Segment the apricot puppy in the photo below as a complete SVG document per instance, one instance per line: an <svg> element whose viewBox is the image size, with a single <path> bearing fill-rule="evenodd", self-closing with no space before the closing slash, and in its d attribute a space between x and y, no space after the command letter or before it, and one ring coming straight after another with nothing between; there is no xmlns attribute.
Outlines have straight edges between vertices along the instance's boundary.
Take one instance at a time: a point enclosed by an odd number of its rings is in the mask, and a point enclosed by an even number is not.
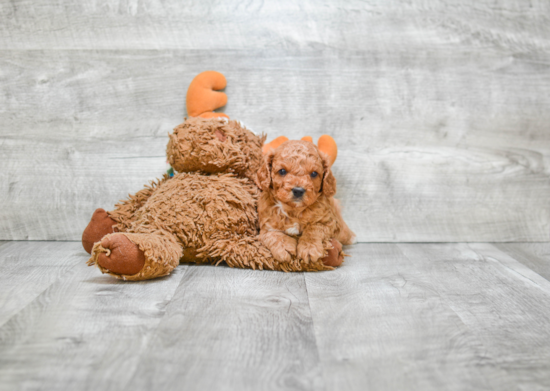
<svg viewBox="0 0 550 391"><path fill-rule="evenodd" d="M332 248L331 239L334 238L342 244L353 244L356 235L350 230L342 218L338 202L333 197L336 192L336 180L330 169L331 159L311 142L292 140L285 142L275 149L267 153L257 174L256 183L262 192L258 205L260 228L260 240L272 253L275 259L285 262L290 261L293 255L307 262L315 262L326 255L328 250Z"/></svg>

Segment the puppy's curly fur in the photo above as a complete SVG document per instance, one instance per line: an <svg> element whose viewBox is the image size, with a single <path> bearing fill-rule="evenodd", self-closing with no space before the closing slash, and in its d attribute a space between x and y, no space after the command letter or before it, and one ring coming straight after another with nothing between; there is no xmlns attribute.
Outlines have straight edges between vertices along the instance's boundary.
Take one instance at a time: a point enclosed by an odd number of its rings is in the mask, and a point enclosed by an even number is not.
<svg viewBox="0 0 550 391"><path fill-rule="evenodd" d="M257 174L256 183L262 192L258 205L260 228L260 239L266 247L270 249L275 259L286 262L295 256L307 262L314 262L326 255L326 251L331 248L330 239L334 238L342 244L352 244L356 236L342 219L339 203L333 197L336 192L336 180L330 169L330 158L309 141L288 141L264 156L263 162Z"/></svg>

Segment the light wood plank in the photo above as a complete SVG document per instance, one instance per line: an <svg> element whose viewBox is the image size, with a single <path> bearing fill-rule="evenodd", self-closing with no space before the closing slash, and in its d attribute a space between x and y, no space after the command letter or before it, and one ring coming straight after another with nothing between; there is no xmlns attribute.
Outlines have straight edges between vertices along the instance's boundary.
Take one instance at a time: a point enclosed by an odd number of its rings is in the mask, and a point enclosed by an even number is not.
<svg viewBox="0 0 550 391"><path fill-rule="evenodd" d="M508 254L515 259L550 281L550 245L549 241L544 243L506 243L496 244L495 247Z"/></svg>
<svg viewBox="0 0 550 391"><path fill-rule="evenodd" d="M362 154L344 150L334 170L339 186L337 195L342 201L344 218L358 235L359 241L403 242L503 241L516 241L547 240L549 236L550 208L547 188L550 183L542 171L536 173L531 170L542 161L535 157L536 153L511 152L511 148L499 150L485 149L396 146ZM521 159L526 165L516 164Z"/></svg>
<svg viewBox="0 0 550 391"><path fill-rule="evenodd" d="M81 244L69 242L10 242L0 248L0 326L4 324L13 316L34 300L51 285L64 277L79 262L83 261L83 250Z"/></svg>
<svg viewBox="0 0 550 391"><path fill-rule="evenodd" d="M230 269L226 267L200 266L190 266L167 309L166 314L149 343L148 353L141 356L140 363L129 385L130 389L140 390L185 388L191 390L277 390L281 389L318 390L323 388L323 384L303 274Z"/></svg>
<svg viewBox="0 0 550 391"><path fill-rule="evenodd" d="M203 50L139 50L97 51L77 50L35 51L3 50L0 59L1 79L4 88L0 97L3 136L10 140L23 135L56 140L75 137L89 143L88 137L125 141L132 137L163 137L186 116L185 93L193 77L208 66L225 74L228 81L227 93L230 98L224 112L272 138L281 135L298 138L306 134L317 136L329 132L354 151L363 152L400 145L413 146L417 145L451 147L510 147L532 149L548 147L550 135L542 131L550 115L545 109L550 102L546 91L550 83L550 71L542 65L550 61L550 53L535 53L510 59L514 52L504 48L474 48L448 45L422 57L403 48L399 50L367 47L353 51L331 49L247 51L227 50L217 52L215 57Z"/></svg>
<svg viewBox="0 0 550 391"><path fill-rule="evenodd" d="M526 286L525 278L509 273L506 266L482 257L463 244L428 245L424 244L359 244L349 249L352 257L336 272L307 274L306 279L317 341L328 389L399 389L403 390L476 389L510 390L515 389L543 389L550 384L548 357L548 331L546 325L550 316L549 283L540 277L538 283L546 282L543 287L533 284Z"/></svg>
<svg viewBox="0 0 550 391"><path fill-rule="evenodd" d="M489 368L495 367L506 373L507 385L504 389L548 389L550 385L550 330L547 326L550 321L550 282L492 245L484 242L460 246L448 245L452 250L451 257L441 257L441 246L416 247L412 245L399 245L403 252L411 261L419 259L440 259L447 276L436 281L433 274L426 277L437 282L451 308L468 328L478 337L483 346L483 364Z"/></svg>
<svg viewBox="0 0 550 391"><path fill-rule="evenodd" d="M183 6L178 0L141 2L125 2L102 0L84 3L74 0L66 0L61 4L53 1L37 4L31 0L19 0L2 4L0 10L3 22L0 28L0 48L29 49L145 49L153 48L161 50L170 48L220 50L231 48L247 50L262 48L313 48L336 47L351 50L366 47L413 46L425 41L435 46L451 39L457 44L467 44L485 47L497 43L523 51L548 49L549 24L548 19L550 8L546 1L503 0L497 3L486 0L476 2L474 6L455 1L435 0L429 2L413 1L405 3L396 1L374 2L355 1L341 2L308 0L298 3L288 0L273 2L251 1L245 2L189 1Z"/></svg>
<svg viewBox="0 0 550 391"><path fill-rule="evenodd" d="M5 142L3 151L6 158L7 166L5 171L0 172L0 179L8 181L0 184L0 201L6 206L0 210L0 237L16 238L20 240L56 239L79 240L95 209L101 207L110 211L118 199L126 198L129 193L135 193L151 180L161 177L166 168L166 159L162 154L166 141L153 138L141 138L124 142L116 140L91 140L85 141L72 139L55 141L46 139L32 142L15 139ZM143 149L145 145L154 152L144 156ZM33 172L30 176L14 178L24 172Z"/></svg>
<svg viewBox="0 0 550 391"><path fill-rule="evenodd" d="M84 265L87 257L78 243L12 243L0 248L0 295L10 292L6 283L10 274L20 295L39 292L0 327L0 390L48 389L238 389L394 389L407 390L458 389L529 390L550 388L550 318L550 282L509 254L491 244L358 244L347 249L352 254L343 267L331 272L300 274L256 271L207 266L182 265L168 278L138 283L121 282ZM527 244L539 260L544 258L549 244ZM57 278L39 293L41 280L33 277L32 265L41 270L46 282ZM20 299L10 294L1 309Z"/></svg>
<svg viewBox="0 0 550 391"><path fill-rule="evenodd" d="M444 46L427 56L379 48L349 52L332 49L319 50L221 51L214 57L203 51L5 51L1 60L5 93L0 94L0 121L3 127L0 142L0 200L5 206L0 213L0 239L54 239L77 240L96 206L110 209L116 201L164 172L166 133L184 118L184 91L193 76L207 65L228 75L230 100L226 112L272 138L282 134L293 136L331 134L338 140L341 152L334 168L345 216L361 241L529 241L550 239L550 173L550 134L545 130L550 116L545 108L550 106L550 71L538 65L550 61L549 55L538 53L508 61L513 52L503 48L462 48Z"/></svg>
<svg viewBox="0 0 550 391"><path fill-rule="evenodd" d="M101 275L97 269L86 266L87 253L72 250L70 257L79 263L8 321L0 327L0 390L57 389L122 390L134 372L140 356L146 349L151 332L157 327L185 271L187 266L180 266L168 277L158 280L135 283L121 282L109 276ZM27 280L24 284L29 290L31 282ZM72 243L76 250L80 243Z"/></svg>

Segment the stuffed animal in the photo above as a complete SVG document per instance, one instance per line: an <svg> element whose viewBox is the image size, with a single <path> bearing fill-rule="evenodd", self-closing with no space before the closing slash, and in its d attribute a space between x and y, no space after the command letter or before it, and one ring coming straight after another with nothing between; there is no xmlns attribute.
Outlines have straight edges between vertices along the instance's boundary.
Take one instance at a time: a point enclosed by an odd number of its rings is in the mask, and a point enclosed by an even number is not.
<svg viewBox="0 0 550 391"><path fill-rule="evenodd" d="M341 245L335 240L324 243L325 257L315 262L301 260L295 257L286 261L278 261L260 241L257 205L260 191L254 181L263 158L262 147L266 136L257 136L239 122L213 111L227 103L227 96L218 91L226 87L225 77L220 73L209 71L199 74L190 85L187 95L187 106L189 117L170 134L167 149L167 160L176 173L173 177L166 175L115 206L114 211L96 210L82 236L83 248L92 255L87 265L95 265L103 272L125 280L146 280L167 275L181 262L214 263L224 262L231 267L293 271L311 271L330 270L342 263L344 255ZM335 158L336 144L332 141L324 150ZM281 140L265 145L268 151Z"/></svg>

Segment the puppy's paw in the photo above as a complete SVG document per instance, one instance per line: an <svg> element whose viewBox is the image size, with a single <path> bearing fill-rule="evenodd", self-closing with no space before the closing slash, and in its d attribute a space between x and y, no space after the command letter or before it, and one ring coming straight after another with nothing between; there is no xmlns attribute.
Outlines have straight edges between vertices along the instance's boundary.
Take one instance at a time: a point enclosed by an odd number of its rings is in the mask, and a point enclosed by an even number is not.
<svg viewBox="0 0 550 391"><path fill-rule="evenodd" d="M324 256L324 251L322 241L311 241L300 239L298 243L297 249L297 253L298 257L306 262L315 262Z"/></svg>
<svg viewBox="0 0 550 391"><path fill-rule="evenodd" d="M283 239L270 249L274 258L281 262L290 262L293 256L296 256L297 248L297 242L295 238L286 235Z"/></svg>

